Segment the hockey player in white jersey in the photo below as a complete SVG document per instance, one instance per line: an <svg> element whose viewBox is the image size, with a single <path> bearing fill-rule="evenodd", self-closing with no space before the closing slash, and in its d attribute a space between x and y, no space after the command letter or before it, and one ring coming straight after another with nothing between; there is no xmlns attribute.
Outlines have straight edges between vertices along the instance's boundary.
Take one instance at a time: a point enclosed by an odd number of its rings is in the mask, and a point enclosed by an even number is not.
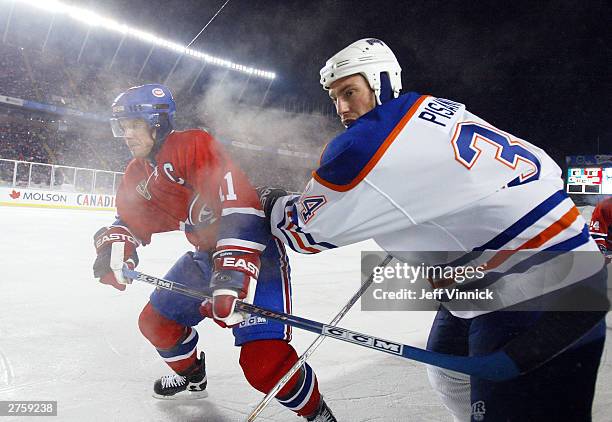
<svg viewBox="0 0 612 422"><path fill-rule="evenodd" d="M471 113L459 102L411 92L401 95L401 68L392 51L379 39L360 39L330 58L320 73L320 81L334 103L346 130L326 145L317 170L301 195L288 195L282 188L260 188L260 196L274 235L296 251L311 254L372 238L386 251L463 251L470 260L488 264L487 287L496 288L502 299L492 307L455 308L452 300L440 307L430 334L428 348L433 351L467 356L491 353L547 319L537 306L521 312L512 308L557 294L567 297L568 289L585 284L601 290L607 278L602 258L581 215L563 190L560 169L543 150L493 126ZM591 312L556 313L571 321L590 317L593 327L568 341L574 345L566 349L550 350L539 368L510 381L496 383L428 367L431 383L456 421L589 421L596 377L605 337L602 309L578 309ZM552 345L566 334L557 329L549 333ZM537 264L526 259L538 255ZM572 255L561 262L560 256Z"/></svg>

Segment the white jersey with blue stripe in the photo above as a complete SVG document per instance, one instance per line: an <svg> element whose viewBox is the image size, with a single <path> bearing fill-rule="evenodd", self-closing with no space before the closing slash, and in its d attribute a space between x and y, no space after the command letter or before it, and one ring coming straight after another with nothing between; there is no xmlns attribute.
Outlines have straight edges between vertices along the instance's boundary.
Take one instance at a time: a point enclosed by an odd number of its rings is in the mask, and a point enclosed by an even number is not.
<svg viewBox="0 0 612 422"><path fill-rule="evenodd" d="M560 168L543 150L496 128L468 111L463 104L440 98L409 93L374 109L329 143L322 155L320 164L302 195L280 198L273 207L271 218L272 233L297 252L314 253L372 238L386 251L598 251L597 247L589 235L585 220L564 192ZM600 270L604 262L595 254L586 254L585 262L575 259L554 287L531 289L529 283L541 271L548 271L560 262L555 258L535 266L527 272L511 270L525 254L505 254L494 270L504 276L493 277L495 286L505 294L498 308L509 306L586 278ZM462 318L490 311L453 311L452 303L447 303L449 310Z"/></svg>

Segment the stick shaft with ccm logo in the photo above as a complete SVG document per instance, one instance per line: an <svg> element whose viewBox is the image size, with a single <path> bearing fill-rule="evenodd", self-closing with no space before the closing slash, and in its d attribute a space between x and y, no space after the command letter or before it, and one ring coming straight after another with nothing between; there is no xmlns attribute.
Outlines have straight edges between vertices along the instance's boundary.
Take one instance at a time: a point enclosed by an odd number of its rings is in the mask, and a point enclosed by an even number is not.
<svg viewBox="0 0 612 422"><path fill-rule="evenodd" d="M509 357L503 350L480 356L458 356L438 353L369 335L322 323L297 316L270 310L254 305L236 301L236 308L241 311L250 314L272 319L287 325L339 340L355 344L382 352L431 365L494 381L501 381L516 377L522 372L516 362ZM126 277L153 285L157 287L202 300L212 299L210 292L198 291L192 289L179 283L152 276L124 267L123 273Z"/></svg>

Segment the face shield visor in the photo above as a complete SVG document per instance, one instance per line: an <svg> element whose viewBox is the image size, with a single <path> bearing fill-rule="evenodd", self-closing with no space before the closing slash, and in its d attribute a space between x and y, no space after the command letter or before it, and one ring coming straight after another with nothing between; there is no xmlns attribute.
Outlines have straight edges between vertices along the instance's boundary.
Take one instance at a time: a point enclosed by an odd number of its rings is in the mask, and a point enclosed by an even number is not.
<svg viewBox="0 0 612 422"><path fill-rule="evenodd" d="M113 106L113 117L110 118L110 124L114 137L119 138L126 137L126 128L134 128L139 124L135 122L141 121L145 123L149 129L159 128L160 124L160 112L152 112L148 113L142 111L150 110L152 111L157 108L164 108L164 105L160 106L149 104L140 104L132 108L137 108L139 111L127 111L123 105Z"/></svg>
<svg viewBox="0 0 612 422"><path fill-rule="evenodd" d="M119 118L111 118L110 123L113 134L115 138L123 138L127 136L128 130L132 132L132 136L143 129L151 133L153 129L158 127L158 125L152 125L150 121L142 117L121 117Z"/></svg>
<svg viewBox="0 0 612 422"><path fill-rule="evenodd" d="M125 121L130 119L126 118L111 118L110 120L110 124L114 138L123 138L126 136L126 132L124 128L124 126L121 121Z"/></svg>

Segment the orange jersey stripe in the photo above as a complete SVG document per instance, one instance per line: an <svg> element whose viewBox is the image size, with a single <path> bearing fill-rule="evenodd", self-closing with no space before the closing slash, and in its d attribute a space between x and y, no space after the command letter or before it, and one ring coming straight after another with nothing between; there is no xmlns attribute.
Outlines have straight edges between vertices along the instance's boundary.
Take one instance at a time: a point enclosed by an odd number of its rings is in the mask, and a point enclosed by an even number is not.
<svg viewBox="0 0 612 422"><path fill-rule="evenodd" d="M402 118L378 149L374 155L355 178L349 184L343 185L334 184L323 179L315 172L312 173L312 177L320 184L330 189L341 192L345 192L351 189L364 179L381 158L394 141L398 135L415 113L425 99L429 97L428 95L423 95L417 100L406 114Z"/></svg>
<svg viewBox="0 0 612 422"><path fill-rule="evenodd" d="M533 249L539 247L568 227L573 223L580 214L579 210L573 205L562 217L537 235L514 250L507 250L501 251L494 255L484 266L486 270L492 270L500 265L512 256L516 252L523 249Z"/></svg>
<svg viewBox="0 0 612 422"><path fill-rule="evenodd" d="M540 246L550 239L558 234L572 224L580 214L579 210L573 205L570 210L564 214L561 218L539 234L519 247L519 249L532 249Z"/></svg>
<svg viewBox="0 0 612 422"><path fill-rule="evenodd" d="M322 252L321 251L310 247L306 247L302 241L298 234L291 230L294 226L295 227L293 223L289 223L287 229L295 239L301 249L314 253Z"/></svg>

